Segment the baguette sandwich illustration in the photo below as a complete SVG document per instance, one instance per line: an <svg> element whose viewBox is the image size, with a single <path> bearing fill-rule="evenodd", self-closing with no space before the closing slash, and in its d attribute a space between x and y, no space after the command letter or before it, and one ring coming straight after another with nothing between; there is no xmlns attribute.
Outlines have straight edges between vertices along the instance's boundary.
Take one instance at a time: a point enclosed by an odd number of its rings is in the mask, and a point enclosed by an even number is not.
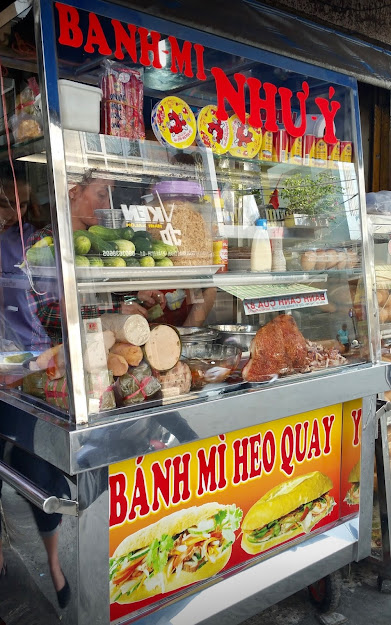
<svg viewBox="0 0 391 625"><path fill-rule="evenodd" d="M315 471L281 483L269 491L250 508L242 523L242 540L241 545L244 551L250 554L258 554L288 540L300 535L304 532L309 533L316 524L331 512L335 503L334 498L328 494L333 485L329 477L319 471Z"/></svg>
<svg viewBox="0 0 391 625"><path fill-rule="evenodd" d="M172 591L201 580L207 579L222 570L229 560L235 538L235 531L239 528L243 512L234 505L222 505L218 503L208 503L203 505L191 507L174 513L126 537L116 549L110 561L110 603L127 604L143 600L158 594Z"/></svg>
<svg viewBox="0 0 391 625"><path fill-rule="evenodd" d="M346 494L344 501L349 505L358 505L360 498L360 460L352 469L349 474L348 481L352 484Z"/></svg>

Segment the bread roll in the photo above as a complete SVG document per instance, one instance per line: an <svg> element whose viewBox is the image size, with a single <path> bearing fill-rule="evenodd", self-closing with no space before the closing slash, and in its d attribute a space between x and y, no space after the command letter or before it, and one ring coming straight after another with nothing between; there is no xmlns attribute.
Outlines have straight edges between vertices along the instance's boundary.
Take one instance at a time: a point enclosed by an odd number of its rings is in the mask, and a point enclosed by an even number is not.
<svg viewBox="0 0 391 625"><path fill-rule="evenodd" d="M335 268L341 270L346 268L348 259L347 254L345 251L339 251L338 253L337 251L338 257L338 261Z"/></svg>
<svg viewBox="0 0 391 625"><path fill-rule="evenodd" d="M358 256L356 251L351 249L350 249L348 250L347 251L347 268L353 268L357 266L358 264Z"/></svg>
<svg viewBox="0 0 391 625"><path fill-rule="evenodd" d="M315 268L316 263L317 259L317 255L316 251L307 251L302 254L301 259L301 266L304 271L308 271L316 269Z"/></svg>
<svg viewBox="0 0 391 625"><path fill-rule="evenodd" d="M338 261L338 254L335 250L331 249L330 249L326 251L327 265L326 269L329 269L334 268Z"/></svg>
<svg viewBox="0 0 391 625"><path fill-rule="evenodd" d="M384 308L379 311L379 320L381 324L383 324L387 322L388 318L388 309L387 309Z"/></svg>
<svg viewBox="0 0 391 625"><path fill-rule="evenodd" d="M138 366L142 360L143 354L141 347L129 344L130 343L115 343L111 349L109 353L116 354L122 356L126 360L129 365L134 366Z"/></svg>
<svg viewBox="0 0 391 625"><path fill-rule="evenodd" d="M389 293L388 289L380 289L376 292L377 294L377 298L379 307L382 308L386 303L389 297Z"/></svg>
<svg viewBox="0 0 391 625"><path fill-rule="evenodd" d="M118 354L114 354L110 352L108 355L107 362L108 369L111 370L114 376L121 376L128 372L128 364L124 357Z"/></svg>
<svg viewBox="0 0 391 625"><path fill-rule="evenodd" d="M316 254L317 254L317 257L315 269L318 270L322 270L326 269L327 265L327 255L325 251L323 250L318 250Z"/></svg>

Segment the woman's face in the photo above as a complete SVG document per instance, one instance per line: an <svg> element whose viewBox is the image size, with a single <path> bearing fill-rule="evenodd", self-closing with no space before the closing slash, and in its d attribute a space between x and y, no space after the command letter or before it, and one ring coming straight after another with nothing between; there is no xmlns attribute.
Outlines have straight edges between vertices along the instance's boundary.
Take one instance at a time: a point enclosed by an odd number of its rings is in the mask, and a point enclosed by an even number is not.
<svg viewBox="0 0 391 625"><path fill-rule="evenodd" d="M14 186L13 182L6 182L0 190L0 222L2 228L6 228L15 224L18 222L18 215L17 211ZM20 183L18 186L18 191L21 214L22 219L27 211L30 199L30 190L29 185Z"/></svg>
<svg viewBox="0 0 391 625"><path fill-rule="evenodd" d="M84 186L78 185L69 191L70 196L72 216L78 218L87 228L99 222L95 216L94 211L98 209L105 209L110 208L110 204L109 187L113 189L113 181L96 179L92 179L90 183Z"/></svg>

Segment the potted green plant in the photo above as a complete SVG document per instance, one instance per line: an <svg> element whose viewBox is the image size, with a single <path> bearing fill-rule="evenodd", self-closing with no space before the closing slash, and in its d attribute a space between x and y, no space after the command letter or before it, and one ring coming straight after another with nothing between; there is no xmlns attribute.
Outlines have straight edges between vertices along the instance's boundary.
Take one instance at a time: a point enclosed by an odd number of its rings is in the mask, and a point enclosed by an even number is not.
<svg viewBox="0 0 391 625"><path fill-rule="evenodd" d="M342 204L342 192L339 180L330 172L324 171L313 177L308 174L305 175L298 173L284 179L283 185L280 189L280 196L286 203L286 209L285 226L319 227L327 225L328 219L333 217L341 210Z"/></svg>

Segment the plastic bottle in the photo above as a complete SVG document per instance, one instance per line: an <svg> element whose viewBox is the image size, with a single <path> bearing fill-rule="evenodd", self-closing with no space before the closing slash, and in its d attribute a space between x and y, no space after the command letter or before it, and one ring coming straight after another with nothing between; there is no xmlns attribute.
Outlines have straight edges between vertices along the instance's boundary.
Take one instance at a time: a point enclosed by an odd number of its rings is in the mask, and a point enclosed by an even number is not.
<svg viewBox="0 0 391 625"><path fill-rule="evenodd" d="M275 239L274 237L271 242L272 256L272 271L279 272L286 271L286 261L283 250L283 228L274 228Z"/></svg>
<svg viewBox="0 0 391 625"><path fill-rule="evenodd" d="M267 219L257 219L255 223L256 227L251 249L251 271L271 271L272 259L271 247L267 229Z"/></svg>

